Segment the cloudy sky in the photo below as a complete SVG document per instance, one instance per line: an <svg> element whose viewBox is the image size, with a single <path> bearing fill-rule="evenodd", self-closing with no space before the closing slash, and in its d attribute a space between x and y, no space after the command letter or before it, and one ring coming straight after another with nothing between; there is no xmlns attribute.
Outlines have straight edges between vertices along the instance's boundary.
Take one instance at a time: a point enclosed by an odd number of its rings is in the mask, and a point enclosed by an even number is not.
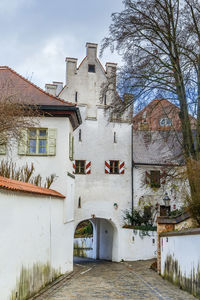
<svg viewBox="0 0 200 300"><path fill-rule="evenodd" d="M122 0L26 0L0 0L0 30L1 36L0 59L0 65L5 66L9 66L36 84L43 88L46 82L61 81L65 81L65 56L75 57L79 59L78 64L84 57L86 52L85 47L86 42L94 42L100 44L102 40L108 32L108 28L111 22L111 13L123 10ZM108 49L101 60L104 65L106 61L120 62L120 58L116 54L112 55Z"/></svg>

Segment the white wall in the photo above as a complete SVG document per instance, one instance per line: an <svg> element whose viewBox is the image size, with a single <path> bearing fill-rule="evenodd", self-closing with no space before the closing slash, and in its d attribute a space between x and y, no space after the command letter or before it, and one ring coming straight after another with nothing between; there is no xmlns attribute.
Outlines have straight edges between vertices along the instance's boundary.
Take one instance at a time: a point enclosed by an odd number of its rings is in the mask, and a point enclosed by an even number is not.
<svg viewBox="0 0 200 300"><path fill-rule="evenodd" d="M57 174L54 182L51 186L51 188L56 190L66 196L65 203L65 212L62 218L66 222L74 220L74 213L73 209L74 201L74 188L75 182L72 178L67 175L68 172L73 173L71 160L69 158L69 133L74 131L68 118L48 117L43 117L38 119L37 128L52 128L57 129L56 146L56 156L50 156L18 155L18 147L17 143L12 141L12 145L8 146L8 150L6 155L0 155L0 160L5 159L15 162L19 166L24 166L27 162L30 167L33 162L35 169L34 175L40 174L45 181L46 177L52 174Z"/></svg>
<svg viewBox="0 0 200 300"><path fill-rule="evenodd" d="M93 244L93 237L85 237L83 238L74 238L74 249L79 248L80 248L80 256L90 258L96 258L94 257ZM75 251L74 254L75 256Z"/></svg>
<svg viewBox="0 0 200 300"><path fill-rule="evenodd" d="M120 246L121 244L120 255L121 259L125 260L126 261L145 260L149 259L156 258L157 254L157 235L156 231L149 231L147 232L139 230L129 229L122 228L120 231Z"/></svg>
<svg viewBox="0 0 200 300"><path fill-rule="evenodd" d="M72 238L74 229L72 223L66 224L63 223L63 212L64 200L59 198L53 198L45 196L40 196L17 192L12 192L0 190L0 238L1 242L0 253L0 295L2 300L10 299L11 291L18 291L17 287L17 283L22 273L22 267L26 268L28 273L32 274L34 266L38 266L38 272L43 274L46 263L52 268L52 272L55 271L59 274L72 270L73 266L73 242Z"/></svg>
<svg viewBox="0 0 200 300"><path fill-rule="evenodd" d="M145 165L147 166L134 166L133 174L134 182L134 206L137 207L139 206L139 203L141 203L140 207L151 204L154 205L157 203L161 204L159 205L164 205L163 199L166 192L167 192L171 200L170 202L171 208L172 211L175 204L176 205L176 209L180 208L183 204L182 194L181 191L181 187L183 187L183 183L178 180L175 177L171 182L167 182L164 184L161 183L161 187L157 189L153 189L148 185L146 184L145 179L145 172L147 171L149 174L151 170L160 170L162 174L163 170L164 169L154 166L149 166Z"/></svg>
<svg viewBox="0 0 200 300"><path fill-rule="evenodd" d="M161 274L164 275L165 269L165 264L168 256L172 257L174 261L177 260L180 270L181 274L189 278L190 278L191 274L193 271L197 274L197 270L200 266L200 234L197 235L185 235L177 236L161 237Z"/></svg>

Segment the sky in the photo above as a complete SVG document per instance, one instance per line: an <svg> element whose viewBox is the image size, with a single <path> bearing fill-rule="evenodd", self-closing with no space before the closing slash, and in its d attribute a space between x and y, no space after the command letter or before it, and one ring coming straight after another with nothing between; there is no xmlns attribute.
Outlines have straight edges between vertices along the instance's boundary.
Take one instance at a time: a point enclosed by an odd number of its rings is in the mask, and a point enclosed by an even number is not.
<svg viewBox="0 0 200 300"><path fill-rule="evenodd" d="M108 29L111 22L111 13L121 11L123 7L122 0L19 0L0 0L0 32L1 36L0 61L0 66L9 66L22 75L44 89L45 83L50 83L53 81L63 81L65 84L65 56L78 58L78 65L85 56L86 52L85 46L86 42L93 42L99 44L98 50L100 50L100 45L102 40L108 33ZM121 63L121 59L117 54L113 54L107 49L101 59L104 66L106 61Z"/></svg>

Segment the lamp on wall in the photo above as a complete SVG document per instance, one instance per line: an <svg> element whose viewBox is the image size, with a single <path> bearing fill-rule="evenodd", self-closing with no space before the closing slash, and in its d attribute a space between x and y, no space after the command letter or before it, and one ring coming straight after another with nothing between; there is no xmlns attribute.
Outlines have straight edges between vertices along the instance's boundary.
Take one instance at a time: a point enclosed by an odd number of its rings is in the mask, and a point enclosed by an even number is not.
<svg viewBox="0 0 200 300"><path fill-rule="evenodd" d="M169 216L169 212L170 204L171 199L169 197L167 192L166 192L164 197L163 200L164 203L166 208L166 212L167 216Z"/></svg>

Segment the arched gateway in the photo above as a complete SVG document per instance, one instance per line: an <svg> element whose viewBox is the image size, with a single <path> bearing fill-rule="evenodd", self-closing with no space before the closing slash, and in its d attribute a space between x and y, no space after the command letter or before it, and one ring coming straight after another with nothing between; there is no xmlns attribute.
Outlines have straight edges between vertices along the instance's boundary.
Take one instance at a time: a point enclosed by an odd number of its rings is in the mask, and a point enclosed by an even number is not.
<svg viewBox="0 0 200 300"><path fill-rule="evenodd" d="M85 256L88 257L95 259L98 259L114 261L118 261L118 233L117 228L114 223L110 220L103 218L91 218L87 220L90 221L93 227L93 236L87 239L83 239L82 242L83 243L79 242L80 248L85 246L85 249L89 249L91 251L85 251ZM75 230L80 223L86 220L81 220L81 221L75 223ZM77 243L77 239L75 239L75 243Z"/></svg>

